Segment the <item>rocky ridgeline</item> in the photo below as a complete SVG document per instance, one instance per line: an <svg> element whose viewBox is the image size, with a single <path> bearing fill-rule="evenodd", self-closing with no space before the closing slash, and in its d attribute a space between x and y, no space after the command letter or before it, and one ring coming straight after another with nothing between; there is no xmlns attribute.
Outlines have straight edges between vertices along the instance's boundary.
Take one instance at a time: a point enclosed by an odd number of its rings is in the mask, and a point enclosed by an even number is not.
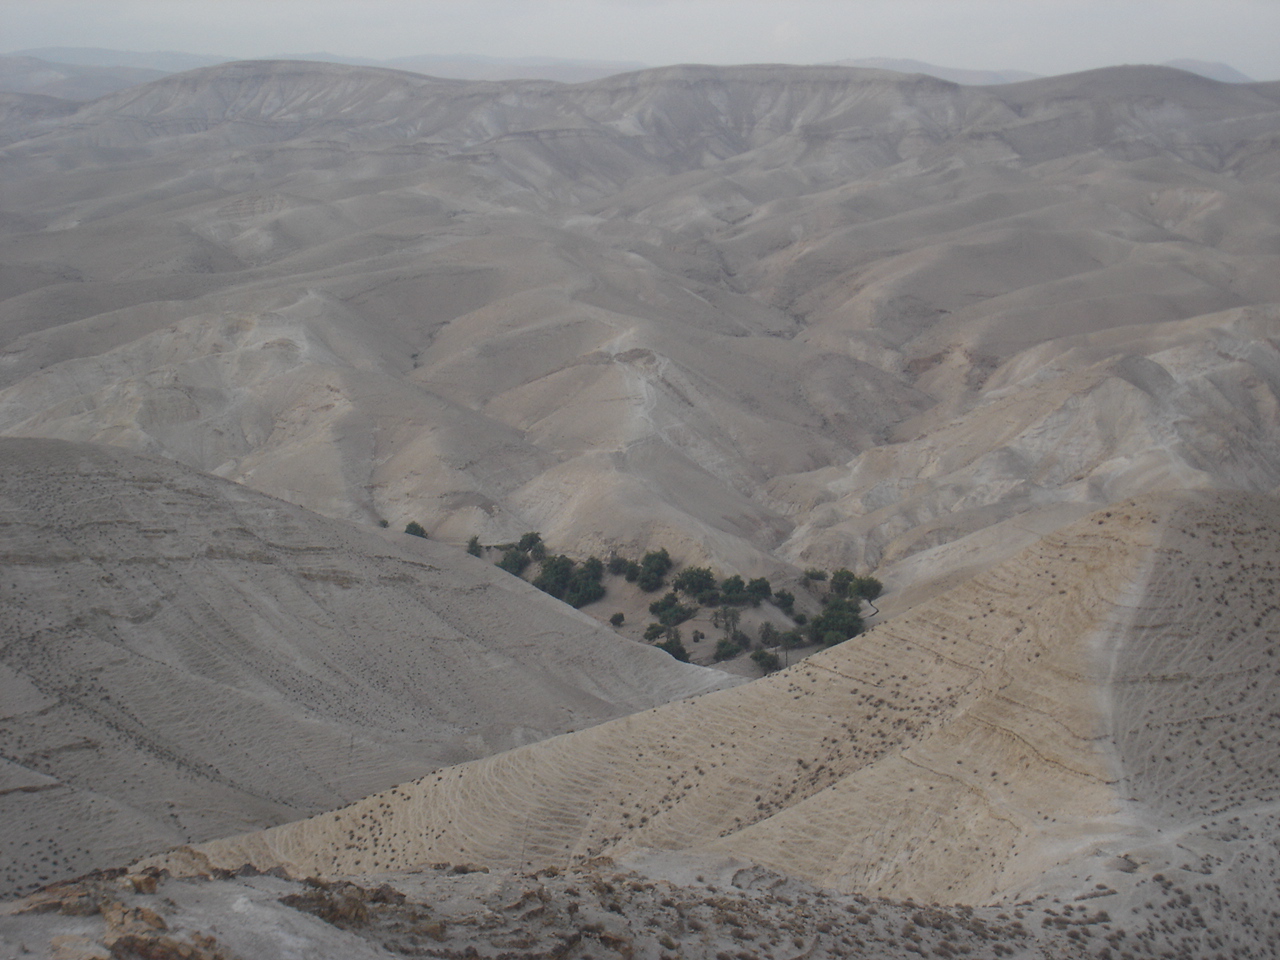
<svg viewBox="0 0 1280 960"><path fill-rule="evenodd" d="M134 875L118 871L60 884L0 909L0 947L21 951L24 944L47 943L59 960L101 960L138 957L150 960L250 960L301 955L348 960L400 957L548 960L619 957L628 960L845 960L849 958L1058 958L1062 960L1131 960L1151 956L1208 960L1270 957L1277 925L1246 926L1215 885L1178 871L1096 888L1068 900L1050 897L986 907L954 906L838 894L741 862L723 860L681 864L677 881L602 858L563 871L505 872L469 864L437 864L417 872L328 880L291 878L283 871L197 869L180 880L154 870Z"/></svg>

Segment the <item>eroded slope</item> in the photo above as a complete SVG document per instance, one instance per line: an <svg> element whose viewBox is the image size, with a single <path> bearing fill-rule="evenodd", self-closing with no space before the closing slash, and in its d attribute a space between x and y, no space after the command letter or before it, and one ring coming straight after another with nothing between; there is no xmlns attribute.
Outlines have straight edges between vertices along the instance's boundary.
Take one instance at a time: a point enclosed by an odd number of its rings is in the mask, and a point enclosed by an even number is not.
<svg viewBox="0 0 1280 960"><path fill-rule="evenodd" d="M315 813L441 765L500 750L734 682L721 674L677 663L665 654L622 639L526 585L451 547L391 533L380 535L325 518L167 461L103 447L54 441L0 439L0 699L4 888L11 891L176 842L208 838Z"/></svg>
<svg viewBox="0 0 1280 960"><path fill-rule="evenodd" d="M200 848L221 866L282 864L299 873L341 874L407 868L438 860L468 860L508 867L557 865L644 848L730 853L836 889L918 899L972 902L1039 891L1047 881L1083 888L1084 878L1123 871L1103 864L1127 852L1146 863L1171 811L1181 831L1229 809L1266 819L1276 785L1274 736L1277 609L1271 602L1280 525L1273 500L1182 494L1125 503L1050 536L1017 558L865 635L748 686L665 707L431 775L328 815ZM1194 773L1194 786L1152 770L1185 768L1187 751L1199 751L1213 767L1236 771L1227 779ZM1220 743L1199 728L1222 723ZM1167 650L1184 651L1171 672Z"/></svg>
<svg viewBox="0 0 1280 960"><path fill-rule="evenodd" d="M166 454L324 513L361 521L418 519L442 539L500 541L534 528L576 553L668 546L684 557L772 575L794 565L906 565L885 575L902 585L954 567L934 549L1014 519L1044 530L1103 504L1156 488L1272 489L1280 480L1274 457L1280 200L1271 159L1280 109L1270 85L1227 85L1165 68L1121 68L993 88L965 88L934 79L842 68L674 67L582 84L446 82L394 71L305 63L237 63L173 77L104 99L68 118L42 117L0 156L8 212L0 322L0 431L98 441Z"/></svg>

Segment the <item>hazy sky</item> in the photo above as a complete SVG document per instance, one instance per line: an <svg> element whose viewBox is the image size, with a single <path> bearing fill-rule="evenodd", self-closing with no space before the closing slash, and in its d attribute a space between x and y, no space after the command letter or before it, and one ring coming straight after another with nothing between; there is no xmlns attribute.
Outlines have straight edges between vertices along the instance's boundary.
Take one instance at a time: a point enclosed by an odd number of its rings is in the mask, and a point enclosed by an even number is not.
<svg viewBox="0 0 1280 960"><path fill-rule="evenodd" d="M846 58L905 57L947 66L1059 73L1121 63L1150 63L1183 57L1225 62L1258 79L1280 79L1280 0L467 0L0 0L0 49L5 51L48 46L95 46L131 50L176 50L241 57L324 51L346 55L381 58L428 53L558 57L639 61L653 65L681 62L820 62Z"/></svg>

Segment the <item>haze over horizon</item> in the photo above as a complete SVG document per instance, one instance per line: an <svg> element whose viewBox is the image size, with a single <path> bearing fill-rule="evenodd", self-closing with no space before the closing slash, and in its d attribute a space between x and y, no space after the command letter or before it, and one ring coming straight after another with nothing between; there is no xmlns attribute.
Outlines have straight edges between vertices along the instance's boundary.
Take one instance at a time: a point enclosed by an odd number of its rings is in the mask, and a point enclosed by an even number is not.
<svg viewBox="0 0 1280 960"><path fill-rule="evenodd" d="M815 63L874 57L911 58L957 68L1019 70L1042 74L1061 74L1126 63L1160 63L1183 58L1225 62L1260 81L1280 78L1273 38L1280 33L1280 5L1256 0L1124 0L1104 3L1099 0L922 0L843 2L836 0L698 0L676 3L665 0L479 0L465 4L454 0L377 0L357 6L336 2L218 0L198 3L187 0L56 0L36 6L6 0L0 4L0 30L8 50L83 46L138 50L171 50L248 59L319 52L380 59L424 54L511 57L532 56L638 62L653 66L693 62L716 64L764 62Z"/></svg>

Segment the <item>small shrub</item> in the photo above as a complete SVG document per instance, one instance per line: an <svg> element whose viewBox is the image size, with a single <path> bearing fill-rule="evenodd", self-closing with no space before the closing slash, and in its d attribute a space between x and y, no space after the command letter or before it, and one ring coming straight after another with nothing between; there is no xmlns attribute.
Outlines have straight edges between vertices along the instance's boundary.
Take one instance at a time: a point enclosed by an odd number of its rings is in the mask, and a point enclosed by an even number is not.
<svg viewBox="0 0 1280 960"><path fill-rule="evenodd" d="M663 624L654 622L647 625L642 638L647 641L651 641L656 639L664 634L665 628Z"/></svg>
<svg viewBox="0 0 1280 960"><path fill-rule="evenodd" d="M379 519L378 523L379 527L384 529L389 527L389 521L385 519Z"/></svg>
<svg viewBox="0 0 1280 960"><path fill-rule="evenodd" d="M418 521L411 521L406 525L404 533L423 538L427 538L427 532Z"/></svg>
<svg viewBox="0 0 1280 960"><path fill-rule="evenodd" d="M615 628L620 627L625 623L625 615L621 612L616 612L610 617L609 622Z"/></svg>
<svg viewBox="0 0 1280 960"><path fill-rule="evenodd" d="M482 549L478 537L473 535L468 541L466 549L468 554L477 557L481 557Z"/></svg>
<svg viewBox="0 0 1280 960"><path fill-rule="evenodd" d="M795 598L793 594L785 590L779 590L771 597L773 604L785 613L789 615L793 614Z"/></svg>

